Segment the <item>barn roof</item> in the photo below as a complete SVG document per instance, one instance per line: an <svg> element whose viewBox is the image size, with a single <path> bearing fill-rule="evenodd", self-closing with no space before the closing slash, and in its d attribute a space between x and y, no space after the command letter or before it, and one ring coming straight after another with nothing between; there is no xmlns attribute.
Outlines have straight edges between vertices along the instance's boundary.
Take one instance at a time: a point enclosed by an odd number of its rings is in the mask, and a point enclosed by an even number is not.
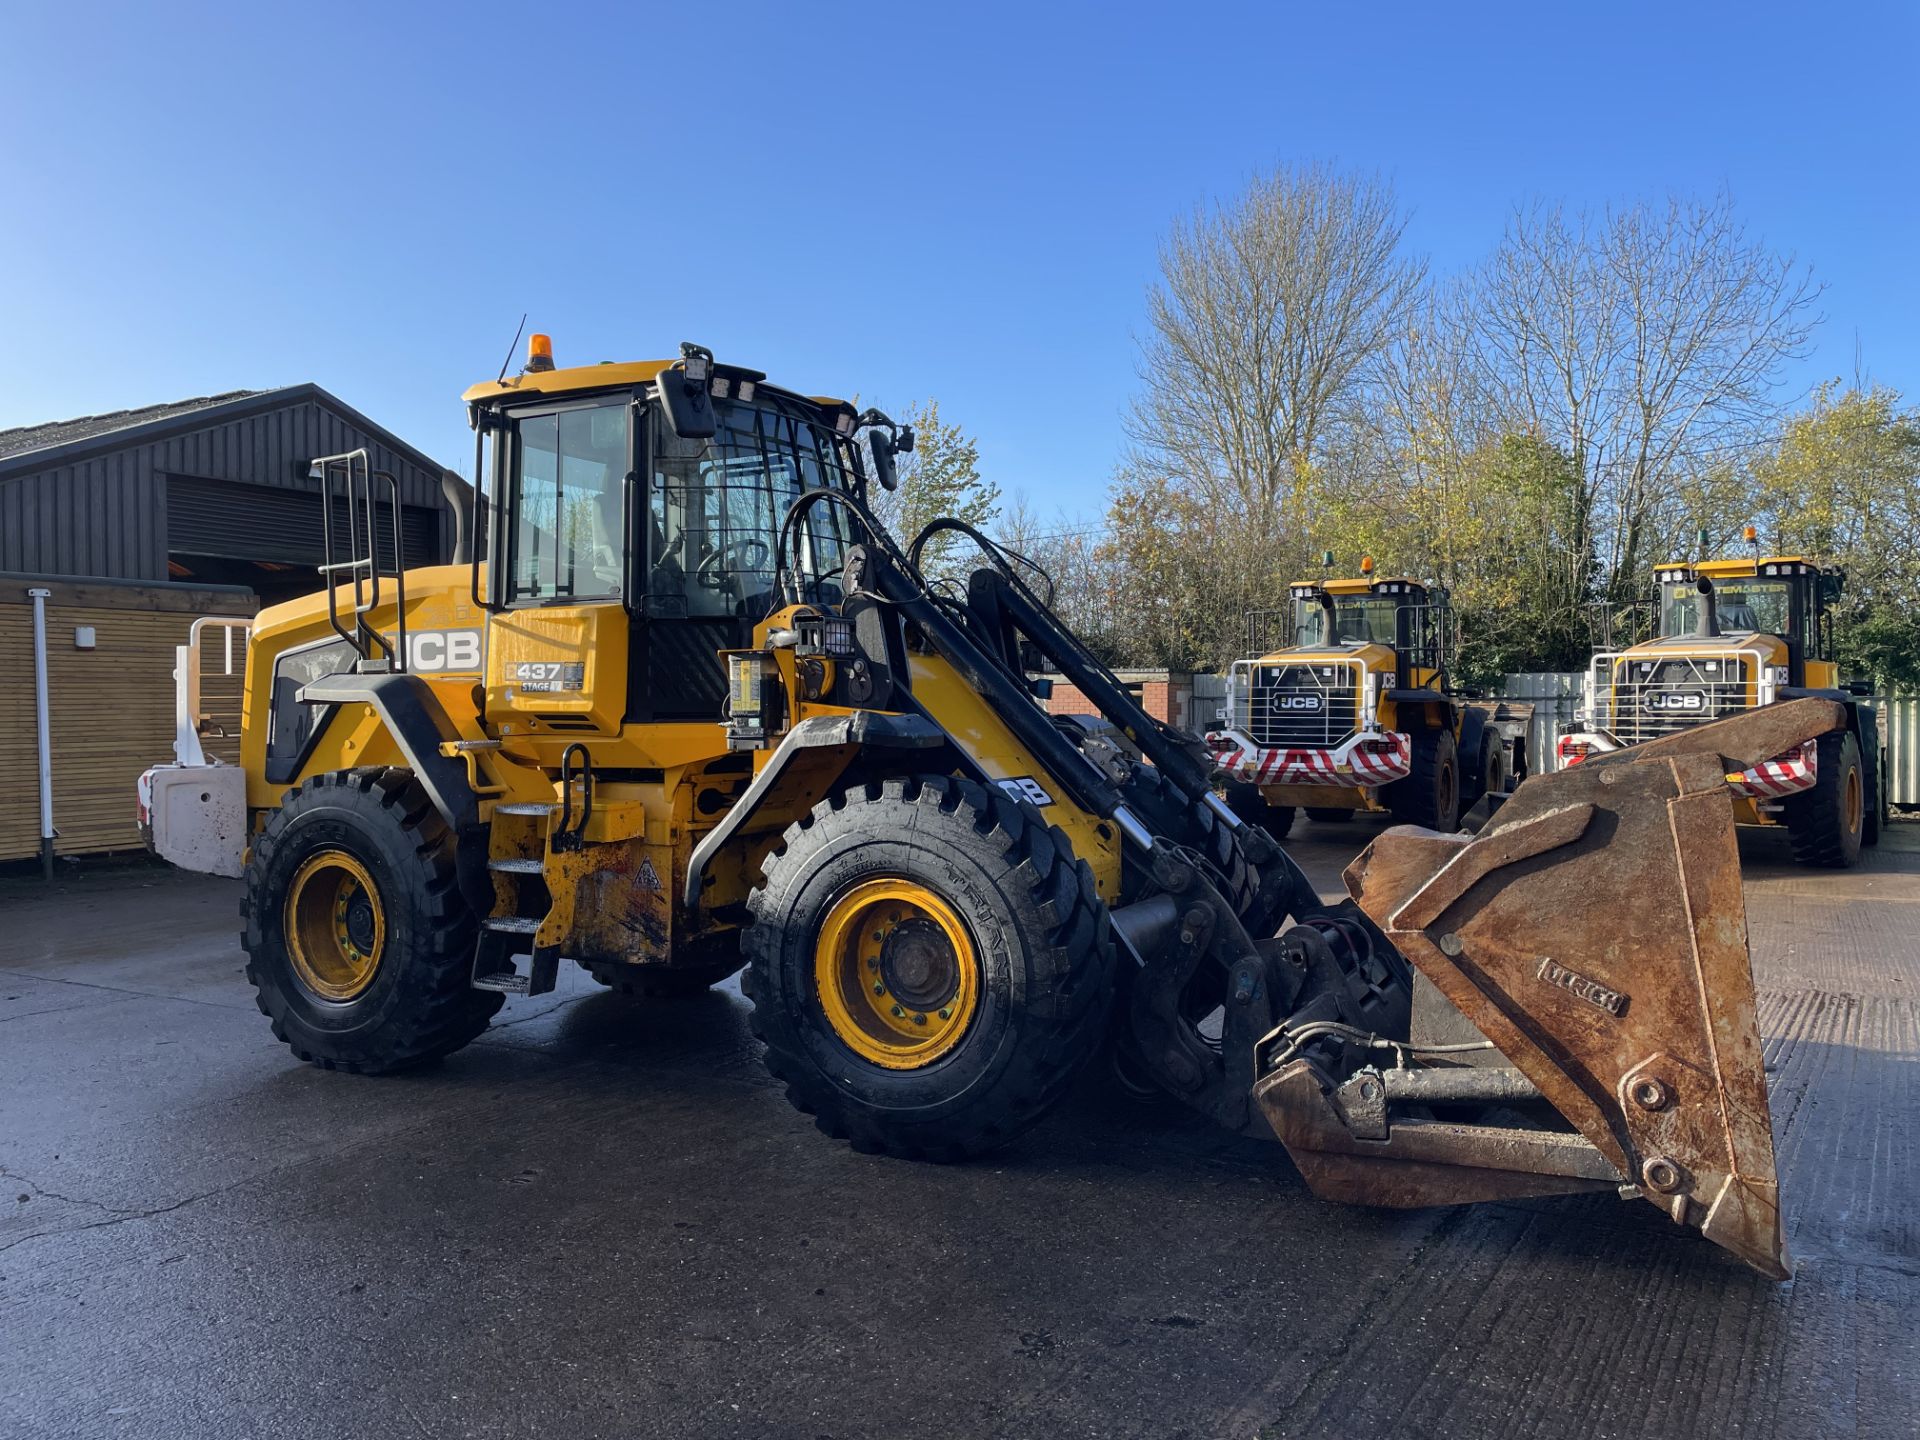
<svg viewBox="0 0 1920 1440"><path fill-rule="evenodd" d="M260 390L238 390L100 414L0 430L0 476L68 464L98 452L162 438L168 434L245 417L293 403L315 400L436 476L443 467L314 383Z"/></svg>
<svg viewBox="0 0 1920 1440"><path fill-rule="evenodd" d="M199 397L110 412L0 430L0 459L90 439L147 424L192 414L233 401L249 398L267 392L256 390L235 390L216 395Z"/></svg>

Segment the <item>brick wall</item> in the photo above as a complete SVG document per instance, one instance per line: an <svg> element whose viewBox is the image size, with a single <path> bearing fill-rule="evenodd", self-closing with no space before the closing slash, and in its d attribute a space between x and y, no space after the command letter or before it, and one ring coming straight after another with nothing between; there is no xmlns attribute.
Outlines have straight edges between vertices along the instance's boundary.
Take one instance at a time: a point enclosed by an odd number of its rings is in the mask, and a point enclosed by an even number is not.
<svg viewBox="0 0 1920 1440"><path fill-rule="evenodd" d="M1190 729L1195 723L1192 701L1192 675L1162 670L1123 670L1115 673L1123 683L1135 689L1148 713L1158 719ZM1077 688L1056 678L1053 694L1046 706L1054 714L1098 714L1097 709ZM1203 725L1211 716L1201 716L1197 719Z"/></svg>

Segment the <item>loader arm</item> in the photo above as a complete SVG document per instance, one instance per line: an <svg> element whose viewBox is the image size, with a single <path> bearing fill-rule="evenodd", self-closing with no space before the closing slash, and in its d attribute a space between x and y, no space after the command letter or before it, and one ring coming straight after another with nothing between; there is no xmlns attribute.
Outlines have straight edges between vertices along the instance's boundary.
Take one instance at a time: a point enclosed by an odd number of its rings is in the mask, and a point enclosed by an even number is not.
<svg viewBox="0 0 1920 1440"><path fill-rule="evenodd" d="M1130 1032L1161 1086L1226 1126L1265 1126L1285 1144L1316 1194L1352 1203L1415 1206L1602 1190L1643 1198L1776 1279L1788 1276L1733 824L1723 776L1834 727L1836 706L1811 699L1694 728L1579 770L1527 778L1478 836L1399 828L1384 833L1346 873L1351 902L1325 905L1264 830L1236 821L1235 842L1262 862L1279 905L1236 913L1190 850L1135 834L1110 778L1051 730L1018 671L1018 641L1030 641L1139 749L1172 787L1219 810L1204 759L1145 711L1003 562L974 572L961 622L932 602L920 576L894 552L878 554L865 580L918 626L1085 804L1119 822L1154 877L1148 898L1115 909L1113 924L1137 961L1125 984ZM1196 993L1218 1003L1211 1039L1190 1022Z"/></svg>

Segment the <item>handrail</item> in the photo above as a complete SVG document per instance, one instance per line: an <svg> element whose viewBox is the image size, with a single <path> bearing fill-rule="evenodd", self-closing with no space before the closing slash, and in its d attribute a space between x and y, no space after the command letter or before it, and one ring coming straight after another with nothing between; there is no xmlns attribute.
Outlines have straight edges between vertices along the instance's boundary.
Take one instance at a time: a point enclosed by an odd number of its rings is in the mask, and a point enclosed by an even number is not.
<svg viewBox="0 0 1920 1440"><path fill-rule="evenodd" d="M475 477L469 548L469 589L471 602L484 614L497 612L503 608L494 598L498 591L498 576L501 571L496 539L498 499L513 456L509 453L503 464L497 446L515 444L518 433L516 428L504 422L494 423L490 412L483 412L476 424ZM485 438L489 430L496 432L495 502L490 504L484 468ZM485 534L486 572L485 594L482 590L482 556L481 533Z"/></svg>
<svg viewBox="0 0 1920 1440"><path fill-rule="evenodd" d="M203 627L221 627L224 635L224 676L235 674L233 631L249 636L254 622L247 617L203 616L191 623L187 644L175 646L175 738L173 747L177 764L185 766L201 766L209 763L200 741L201 727L207 718L201 710L201 648Z"/></svg>
<svg viewBox="0 0 1920 1440"><path fill-rule="evenodd" d="M373 662L375 647L383 653L386 669L399 674L408 668L403 509L398 481L389 471L371 469L370 451L364 447L310 461L310 471L318 469L321 486L323 564L318 568L326 586L328 617L331 627L366 662ZM380 606L386 574L380 563L374 481L384 481L390 498L396 610L396 639L391 641L365 618ZM347 542L351 559L336 560L332 507L337 473L341 477L340 492L346 506ZM353 592L352 631L342 623L338 595L342 571L348 576ZM366 552L359 553L361 515L365 514Z"/></svg>

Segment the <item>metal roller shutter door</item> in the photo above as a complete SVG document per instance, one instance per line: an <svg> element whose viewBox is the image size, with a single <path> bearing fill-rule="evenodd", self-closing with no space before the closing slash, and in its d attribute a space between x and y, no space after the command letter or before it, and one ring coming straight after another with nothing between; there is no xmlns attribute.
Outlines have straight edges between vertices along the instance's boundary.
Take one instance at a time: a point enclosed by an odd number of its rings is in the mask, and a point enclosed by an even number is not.
<svg viewBox="0 0 1920 1440"><path fill-rule="evenodd" d="M315 566L322 562L321 500L317 493L175 476L167 477L168 553ZM404 506L401 519L408 567L434 563L438 552L439 511L425 507ZM383 560L392 555L390 506L380 506L378 529ZM345 505L336 499L334 519L337 534L345 535Z"/></svg>

